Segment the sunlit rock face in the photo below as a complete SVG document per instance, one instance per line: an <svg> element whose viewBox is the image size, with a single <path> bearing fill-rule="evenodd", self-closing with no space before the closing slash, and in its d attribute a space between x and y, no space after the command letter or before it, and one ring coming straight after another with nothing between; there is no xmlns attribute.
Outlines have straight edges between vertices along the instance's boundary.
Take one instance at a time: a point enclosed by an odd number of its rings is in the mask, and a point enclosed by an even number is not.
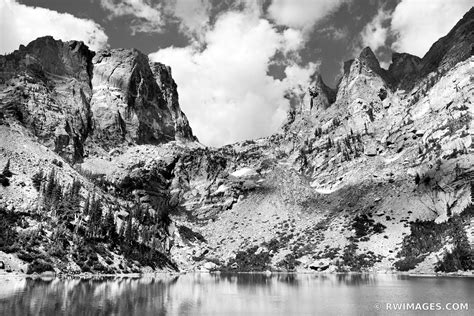
<svg viewBox="0 0 474 316"><path fill-rule="evenodd" d="M308 88L307 94L306 92L302 103L302 112L313 114L326 109L335 101L335 91L333 90L324 83L320 74L318 74L315 79Z"/></svg>
<svg viewBox="0 0 474 316"><path fill-rule="evenodd" d="M175 140L187 142L196 140L185 115L179 107L177 89L169 67L156 63L150 63L147 56L136 50L119 49L102 51L97 54L89 50L87 46L77 41L63 42L49 36L38 39L8 55L0 56L0 79L4 87L2 101L5 105L5 113L14 116L29 127L31 132L45 144L70 162L81 161L87 151L96 151L96 147L108 150L118 146L132 144L160 144Z"/></svg>
<svg viewBox="0 0 474 316"><path fill-rule="evenodd" d="M168 142L177 138L190 141L195 140L186 118L179 108L177 101L176 85L170 75L170 71L164 66L153 65L154 73L150 67L148 57L137 50L119 49L100 51L93 59L94 69L94 74L92 79L93 93L91 104L94 126L94 139L98 140L102 146L110 148L123 143L148 144L158 144ZM157 81L156 76L159 80L160 86Z"/></svg>
<svg viewBox="0 0 474 316"><path fill-rule="evenodd" d="M150 67L153 74L162 96L165 101L174 123L175 134L175 138L179 140L188 141L197 140L193 133L186 116L181 110L179 103L178 96L177 86L172 76L172 72L170 67L158 62L150 62Z"/></svg>
<svg viewBox="0 0 474 316"><path fill-rule="evenodd" d="M367 47L360 54L358 58L349 61L344 64L344 74L338 87L337 98L336 98L342 105L342 100L345 104L349 105L357 99L361 99L368 103L372 101L380 101L378 94L381 89L387 90L387 85L383 77L385 71L381 69L378 61L371 49Z"/></svg>
<svg viewBox="0 0 474 316"><path fill-rule="evenodd" d="M49 147L53 148L57 153L71 161L80 160L83 155L83 144L91 129L89 101L91 96L92 58L94 54L82 42L74 41L67 42L57 41L48 36L36 40L9 55L0 56L0 74L3 87L3 94L2 101L5 113L16 117L24 124L28 126L30 131Z"/></svg>

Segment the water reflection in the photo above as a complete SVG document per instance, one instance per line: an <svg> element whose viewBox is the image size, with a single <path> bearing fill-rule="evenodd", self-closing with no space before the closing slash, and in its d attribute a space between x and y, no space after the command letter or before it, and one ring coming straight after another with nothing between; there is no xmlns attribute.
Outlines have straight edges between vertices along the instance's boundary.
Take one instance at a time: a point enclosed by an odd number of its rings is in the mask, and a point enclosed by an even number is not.
<svg viewBox="0 0 474 316"><path fill-rule="evenodd" d="M106 277L87 279L40 279L0 278L0 315L190 315L313 315L317 314L332 315L377 314L381 312L374 309L375 303L397 302L469 302L473 308L474 279L438 278L414 278L390 275L366 275L352 274L342 275L282 274L190 274L178 276L159 275L154 277L128 278L120 277Z"/></svg>

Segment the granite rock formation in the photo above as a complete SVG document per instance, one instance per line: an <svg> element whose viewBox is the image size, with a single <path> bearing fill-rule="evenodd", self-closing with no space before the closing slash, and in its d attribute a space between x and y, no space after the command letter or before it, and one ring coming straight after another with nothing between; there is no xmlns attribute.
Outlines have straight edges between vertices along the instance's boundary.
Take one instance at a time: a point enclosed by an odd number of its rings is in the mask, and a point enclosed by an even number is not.
<svg viewBox="0 0 474 316"><path fill-rule="evenodd" d="M61 43L49 37L39 39L9 55L1 57L0 168L8 164L7 172L1 173L0 209L15 231L0 236L0 259L18 270L49 265L57 271L125 272L176 269L184 271L379 271L445 272L474 270L474 210L472 206L474 175L473 141L474 127L472 122L474 95L472 63L473 8L447 35L434 44L423 58L395 52L389 70L382 69L374 53L367 47L355 59L345 63L342 77L335 91L326 86L317 73L308 89L287 93L291 108L287 120L280 131L271 136L210 149L197 142L179 105L176 85L167 66L151 62L137 50L115 49L92 53L80 42ZM77 200L77 206L61 207L57 185ZM13 234L25 243L25 249L6 243ZM84 254L97 253L97 260L83 260ZM35 244L30 236L42 241Z"/></svg>

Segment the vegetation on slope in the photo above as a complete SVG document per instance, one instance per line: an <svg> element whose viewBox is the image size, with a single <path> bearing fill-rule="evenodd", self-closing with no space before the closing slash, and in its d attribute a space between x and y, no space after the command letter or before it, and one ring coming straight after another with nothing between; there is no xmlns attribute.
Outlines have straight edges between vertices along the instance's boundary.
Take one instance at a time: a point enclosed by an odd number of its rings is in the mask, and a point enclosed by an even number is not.
<svg viewBox="0 0 474 316"><path fill-rule="evenodd" d="M447 240L455 246L451 251L446 251L443 258L437 265L436 270L438 271L449 272L461 270L470 270L474 268L474 253L468 242L464 227L474 216L474 208L472 204L465 208L463 212L452 216L448 221L441 223L435 223L435 221L416 221L411 223L411 234L404 238L401 251L397 255L400 259L393 264L398 271L407 271L413 269L431 253L439 251Z"/></svg>
<svg viewBox="0 0 474 316"><path fill-rule="evenodd" d="M53 169L47 176L41 169L32 178L33 185L40 193L39 205L36 210L21 213L13 211L0 210L3 219L0 223L0 250L9 253L16 253L20 259L29 263L27 273L50 271L55 267L64 272L79 272L75 265L83 272L107 273L122 272L138 272L140 267L148 266L154 269L178 269L164 253L165 228L169 223L167 215L152 213L144 209L137 203L129 204L126 212L120 213L121 208L117 205L106 205L97 193L90 193L85 199L81 193L82 186L80 180L75 180L67 187L62 185ZM119 218L119 212L124 219Z"/></svg>

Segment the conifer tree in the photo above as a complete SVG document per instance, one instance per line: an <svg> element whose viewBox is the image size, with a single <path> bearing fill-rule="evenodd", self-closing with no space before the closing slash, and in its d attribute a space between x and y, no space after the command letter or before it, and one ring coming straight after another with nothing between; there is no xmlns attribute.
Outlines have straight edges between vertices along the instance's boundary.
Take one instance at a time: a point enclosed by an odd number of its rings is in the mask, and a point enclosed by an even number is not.
<svg viewBox="0 0 474 316"><path fill-rule="evenodd" d="M86 216L90 214L90 207L91 197L90 192L85 200L83 208L83 214Z"/></svg>
<svg viewBox="0 0 474 316"><path fill-rule="evenodd" d="M106 235L113 244L117 238L116 225L114 217L114 213L111 209L109 211L105 217L103 223L103 227L104 235Z"/></svg>
<svg viewBox="0 0 474 316"><path fill-rule="evenodd" d="M100 229L102 225L102 205L100 200L95 198L95 195L94 197L91 201L90 206L89 229L92 237L95 237L100 236Z"/></svg>
<svg viewBox="0 0 474 316"><path fill-rule="evenodd" d="M10 160L9 158L4 168L2 173L3 175L4 176L8 178L12 176L13 174L10 170Z"/></svg>
<svg viewBox="0 0 474 316"><path fill-rule="evenodd" d="M131 245L133 243L134 237L133 226L133 222L131 214L129 214L126 228L125 229L125 242L127 245Z"/></svg>
<svg viewBox="0 0 474 316"><path fill-rule="evenodd" d="M53 168L50 173L48 177L47 183L45 189L45 193L44 191L45 196L50 197L51 197L54 189L56 185L55 174L55 169Z"/></svg>
<svg viewBox="0 0 474 316"><path fill-rule="evenodd" d="M44 173L42 169L39 170L39 171L32 176L32 181L34 188L38 191L40 191L41 185L44 180Z"/></svg>

